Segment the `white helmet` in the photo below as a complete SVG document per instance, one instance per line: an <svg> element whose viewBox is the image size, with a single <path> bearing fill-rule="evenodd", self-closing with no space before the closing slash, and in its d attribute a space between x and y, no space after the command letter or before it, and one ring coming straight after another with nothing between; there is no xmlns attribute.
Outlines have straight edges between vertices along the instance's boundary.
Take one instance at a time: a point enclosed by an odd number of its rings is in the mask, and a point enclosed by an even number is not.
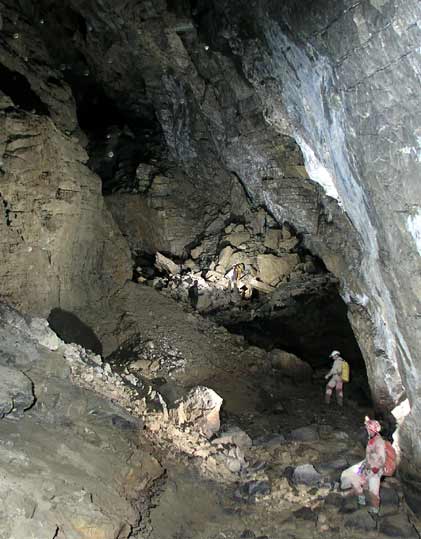
<svg viewBox="0 0 421 539"><path fill-rule="evenodd" d="M336 356L340 356L340 352L336 350L335 350L333 351L332 351L329 357L332 358L334 358Z"/></svg>

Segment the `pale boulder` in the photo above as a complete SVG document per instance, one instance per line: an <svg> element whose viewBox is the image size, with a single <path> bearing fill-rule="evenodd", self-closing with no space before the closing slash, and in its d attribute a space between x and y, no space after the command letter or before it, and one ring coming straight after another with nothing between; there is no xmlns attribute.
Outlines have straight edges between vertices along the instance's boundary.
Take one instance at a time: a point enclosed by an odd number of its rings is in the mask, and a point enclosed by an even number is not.
<svg viewBox="0 0 421 539"><path fill-rule="evenodd" d="M274 349L268 354L273 368L280 370L283 373L296 381L303 381L310 380L314 371L310 365L293 354L278 349Z"/></svg>
<svg viewBox="0 0 421 539"><path fill-rule="evenodd" d="M156 254L155 265L158 269L167 273L171 275L175 275L179 273L180 271L180 266L176 264L170 259L161 254L162 253L157 252Z"/></svg>
<svg viewBox="0 0 421 539"><path fill-rule="evenodd" d="M282 240L282 230L280 229L268 229L265 235L264 244L267 248L275 251L279 249L279 245Z"/></svg>
<svg viewBox="0 0 421 539"><path fill-rule="evenodd" d="M220 425L220 419L219 414L223 399L213 390L204 386L197 386L189 391L185 397L176 402L176 410L171 414L179 425L188 424L190 425L206 437L209 438L219 431Z"/></svg>
<svg viewBox="0 0 421 539"><path fill-rule="evenodd" d="M33 318L29 324L29 328L32 335L39 344L51 350L57 350L62 342L53 330L49 326L48 321L42 318Z"/></svg>
<svg viewBox="0 0 421 539"><path fill-rule="evenodd" d="M288 276L299 262L299 257L295 254L291 254L281 257L279 257L271 254L257 255L258 276L262 282L272 286L277 285L284 277Z"/></svg>

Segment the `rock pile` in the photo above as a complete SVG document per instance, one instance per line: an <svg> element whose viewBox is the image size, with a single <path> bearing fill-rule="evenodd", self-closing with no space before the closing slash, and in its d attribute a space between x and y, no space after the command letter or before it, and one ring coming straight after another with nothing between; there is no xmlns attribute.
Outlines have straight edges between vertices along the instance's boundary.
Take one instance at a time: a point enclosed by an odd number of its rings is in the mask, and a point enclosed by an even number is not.
<svg viewBox="0 0 421 539"><path fill-rule="evenodd" d="M155 268L160 274L153 273L148 267L136 267L136 280L168 293L178 301L187 302L192 301L189 292L193 286L197 286L197 296L193 307L203 313L211 313L217 310L232 310L236 305L248 309L251 299L255 311L259 305L259 298L266 303L276 289L286 283L305 281L310 276L321 271L310 255L299 255L299 239L287 225L280 227L265 214L263 223L271 223L257 228L254 222L243 224L230 224L221 231L216 241L210 242L207 238L189 252L191 256L181 264L176 264L170 258L156 252Z"/></svg>

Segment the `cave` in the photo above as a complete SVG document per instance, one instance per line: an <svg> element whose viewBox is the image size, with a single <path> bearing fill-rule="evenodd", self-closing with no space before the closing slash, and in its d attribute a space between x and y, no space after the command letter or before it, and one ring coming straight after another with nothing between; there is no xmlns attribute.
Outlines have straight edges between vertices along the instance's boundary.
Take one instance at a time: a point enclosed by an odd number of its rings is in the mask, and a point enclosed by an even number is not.
<svg viewBox="0 0 421 539"><path fill-rule="evenodd" d="M421 537L420 361L421 211L420 53L421 7L419 0L153 0L0 0L0 312L0 463L2 500L0 537L48 539L264 539L316 537ZM369 459L365 416L377 420L382 438L393 446L397 470L378 472L363 459ZM382 474L378 501L372 495L350 496L345 484L357 468L364 478ZM349 363L350 381L341 369L339 382L327 386L338 353Z"/></svg>

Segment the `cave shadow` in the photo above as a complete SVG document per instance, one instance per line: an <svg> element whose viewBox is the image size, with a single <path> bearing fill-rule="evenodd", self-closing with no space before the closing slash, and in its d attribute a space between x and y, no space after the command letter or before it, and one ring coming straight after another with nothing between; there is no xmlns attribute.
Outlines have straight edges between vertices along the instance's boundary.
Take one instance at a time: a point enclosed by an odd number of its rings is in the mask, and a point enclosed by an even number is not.
<svg viewBox="0 0 421 539"><path fill-rule="evenodd" d="M61 339L66 343L75 343L85 348L90 350L96 354L102 355L103 349L102 344L92 329L78 318L74 313L58 308L53 308L48 317L48 321L50 326Z"/></svg>
<svg viewBox="0 0 421 539"><path fill-rule="evenodd" d="M324 384L323 374L331 368L332 362L329 356L332 350L339 350L343 358L347 360L351 368L351 380L346 385L347 396L360 406L367 407L372 406L372 400L365 363L347 315L347 307L340 295L335 284L325 288L323 294L303 294L293 298L279 310L275 307L272 314L273 318L262 318L226 326L232 333L242 335L249 344L264 349L269 352L276 348L294 354L311 365L320 384Z"/></svg>

